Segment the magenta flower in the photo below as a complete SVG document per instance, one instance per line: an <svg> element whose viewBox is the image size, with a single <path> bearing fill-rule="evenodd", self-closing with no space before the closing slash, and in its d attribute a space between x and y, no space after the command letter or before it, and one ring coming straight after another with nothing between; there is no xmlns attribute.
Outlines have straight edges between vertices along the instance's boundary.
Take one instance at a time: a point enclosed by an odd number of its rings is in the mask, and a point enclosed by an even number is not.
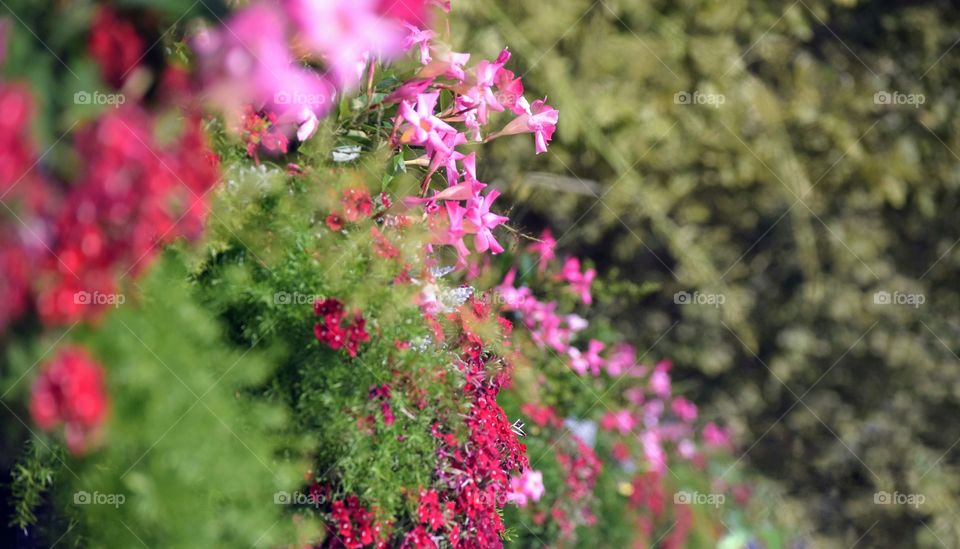
<svg viewBox="0 0 960 549"><path fill-rule="evenodd" d="M570 283L570 287L573 292L579 295L582 302L588 305L592 304L592 296L590 292L590 287L592 282L596 275L595 269L589 269L581 274L580 269L580 263L579 259L571 257L566 260L561 272L561 278Z"/></svg>
<svg viewBox="0 0 960 549"><path fill-rule="evenodd" d="M497 190L492 190L480 199L474 198L467 201L467 211L464 218L464 226L468 233L474 234L474 246L477 252L482 253L488 250L495 254L503 252L504 248L497 242L492 233L493 228L508 221L508 218L490 212L490 208L493 202L500 194Z"/></svg>
<svg viewBox="0 0 960 549"><path fill-rule="evenodd" d="M265 4L256 4L238 12L220 29L204 29L190 40L197 55L198 68L211 104L221 107L229 118L237 119L245 105L269 106L281 114L292 108L298 111L300 106L307 106L318 116L324 116L331 108L336 91L330 82L314 72L300 66L288 49L286 20L278 8Z"/></svg>
<svg viewBox="0 0 960 549"><path fill-rule="evenodd" d="M617 412L607 412L601 420L600 424L602 429L609 431L616 430L622 434L629 434L638 423L628 410L621 410Z"/></svg>
<svg viewBox="0 0 960 549"><path fill-rule="evenodd" d="M378 11L379 7L377 0L287 0L283 5L309 47L325 62L338 85L344 88L353 86L358 80L357 66L362 67L369 55L385 58L391 58L402 53L404 40L403 29L396 19L382 16Z"/></svg>
<svg viewBox="0 0 960 549"><path fill-rule="evenodd" d="M542 474L539 470L526 469L521 476L512 476L510 480L510 491L507 495L506 500L508 502L514 503L520 507L525 507L529 501L538 502L545 492L545 488L543 484Z"/></svg>
<svg viewBox="0 0 960 549"><path fill-rule="evenodd" d="M457 130L434 115L434 111L439 97L439 92L432 92L418 95L415 108L411 103L405 101L400 103L399 112L401 118L407 122L400 136L400 143L427 147L427 154L431 156L433 151L439 151L448 155L452 153L452 149L443 139L443 135L456 134Z"/></svg>
<svg viewBox="0 0 960 549"><path fill-rule="evenodd" d="M629 344L621 342L615 346L607 361L607 373L612 376L618 376L622 374L627 374L635 376L642 375L645 371L645 367L636 365L636 352L633 346Z"/></svg>
<svg viewBox="0 0 960 549"><path fill-rule="evenodd" d="M697 418L698 410L696 405L682 396L677 396L671 403L671 409L678 418L685 423L692 423Z"/></svg>
<svg viewBox="0 0 960 549"><path fill-rule="evenodd" d="M649 381L651 389L656 395L662 398L669 398L671 391L671 381L668 372L672 365L670 361L664 360L655 365Z"/></svg>
<svg viewBox="0 0 960 549"><path fill-rule="evenodd" d="M588 371L595 376L599 375L606 360L598 355L605 347L604 343L594 339L591 339L586 353L582 353L579 349L572 347L569 348L568 353L571 358L571 366L578 374L583 375Z"/></svg>
<svg viewBox="0 0 960 549"><path fill-rule="evenodd" d="M469 62L470 54L466 53L453 52L447 45L437 44L432 49L432 61L421 69L417 76L419 78L433 78L442 75L450 79L461 82L466 80L466 73L464 69L464 65Z"/></svg>
<svg viewBox="0 0 960 549"><path fill-rule="evenodd" d="M403 42L403 46L405 50L409 50L416 46L419 46L420 60L423 65L431 63L432 59L430 55L430 42L436 34L431 30L423 30L409 23L403 23L407 29L408 33Z"/></svg>
<svg viewBox="0 0 960 549"><path fill-rule="evenodd" d="M556 257L555 250L557 242L553 237L552 232L548 228L543 230L539 238L540 241L527 246L529 250L539 255L538 268L541 271L545 270L548 264Z"/></svg>
<svg viewBox="0 0 960 549"><path fill-rule="evenodd" d="M535 149L537 154L547 151L547 144L551 141L559 119L559 111L546 104L545 100L535 100L528 108L524 108L524 112L509 123L500 131L488 137L489 140L499 136L526 133L535 133ZM521 107L527 101L521 97L520 101Z"/></svg>
<svg viewBox="0 0 960 549"><path fill-rule="evenodd" d="M713 448L728 448L731 444L731 440L729 431L716 425L714 422L709 422L704 426L702 436L706 445Z"/></svg>

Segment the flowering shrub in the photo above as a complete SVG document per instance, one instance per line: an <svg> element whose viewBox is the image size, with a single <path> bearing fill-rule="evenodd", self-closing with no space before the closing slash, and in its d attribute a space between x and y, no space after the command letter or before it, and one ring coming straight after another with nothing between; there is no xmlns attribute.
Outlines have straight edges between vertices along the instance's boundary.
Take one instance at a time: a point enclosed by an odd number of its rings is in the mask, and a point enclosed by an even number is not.
<svg viewBox="0 0 960 549"><path fill-rule="evenodd" d="M509 69L507 48L492 61L453 51L426 22L451 9L447 2L254 2L225 18L191 22L173 33L185 66L153 67L142 59L150 37L142 35L132 15L105 8L95 10L87 40L103 84L129 93L154 70L158 88L116 109L100 109L63 144L78 158L74 170L46 172L16 194L30 239L4 220L1 286L10 292L0 323L60 349L51 360L30 346L12 351L42 364L26 402L37 426L48 432L63 423L68 455L50 497L59 504L52 523L75 519L75 542L95 545L125 540L171 547L222 543L348 547L499 547L510 541L574 545L605 519L622 523L641 543L670 528L664 511L672 467L687 467L696 481L708 482L707 464L722 461L729 434L713 422L701 430L695 405L672 391L668 360L647 367L630 344L588 316L599 274L582 258L559 258L554 237L510 237L497 190L478 180L479 145L503 137L530 132L536 155L548 151L560 114L543 99L527 100L523 81ZM0 188L15 192L19 172L42 160L26 135L31 91L4 83L0 101L14 118L0 152L16 169L0 172ZM122 494L131 506L63 508L71 491ZM697 517L683 505L672 507L674 547L686 541ZM707 514L704 539L717 540L724 530ZM40 488L24 480L19 492L39 498ZM612 481L617 487L613 503L599 493ZM37 441L57 447L58 436L38 435ZM17 523L26 530L35 523L25 511ZM208 499L183 501L202 486ZM21 359L20 378L33 368Z"/></svg>

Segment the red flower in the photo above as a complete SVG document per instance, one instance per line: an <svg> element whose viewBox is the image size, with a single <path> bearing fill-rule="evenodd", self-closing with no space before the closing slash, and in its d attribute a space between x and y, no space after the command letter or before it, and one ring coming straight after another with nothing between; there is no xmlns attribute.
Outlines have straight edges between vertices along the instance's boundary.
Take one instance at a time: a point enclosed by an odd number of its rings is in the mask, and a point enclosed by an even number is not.
<svg viewBox="0 0 960 549"><path fill-rule="evenodd" d="M107 410L107 398L102 369L82 347L65 347L45 367L33 385L30 406L30 412L35 422L44 430L51 430L64 423L67 446L74 453L82 453L105 418Z"/></svg>
<svg viewBox="0 0 960 549"><path fill-rule="evenodd" d="M420 500L418 510L418 517L420 522L429 526L431 530L436 531L440 530L444 523L444 517L439 504L439 498L437 492L432 490L422 490L420 493Z"/></svg>
<svg viewBox="0 0 960 549"><path fill-rule="evenodd" d="M400 253L398 248L393 244L375 227L371 227L371 234L373 238L374 248L375 253L382 258L389 259L396 258Z"/></svg>
<svg viewBox="0 0 960 549"><path fill-rule="evenodd" d="M144 51L144 41L138 34L135 28L129 21L122 19L110 8L100 6L94 18L89 39L89 50L91 55L99 63L102 78L116 89L121 87L127 75L133 71L142 59Z"/></svg>
<svg viewBox="0 0 960 549"><path fill-rule="evenodd" d="M334 231L338 231L342 230L343 226L343 221L341 217L335 213L331 213L326 219L325 223L330 229Z"/></svg>
<svg viewBox="0 0 960 549"><path fill-rule="evenodd" d="M351 222L355 222L364 217L369 217L373 212L373 202L368 190L360 188L352 188L344 191L341 201L344 208L344 217Z"/></svg>
<svg viewBox="0 0 960 549"><path fill-rule="evenodd" d="M352 322L345 327L341 326L344 316L344 308L342 303L333 297L322 300L317 300L314 305L314 314L321 317L324 321L314 324L314 333L316 338L334 350L338 350L346 346L348 354L352 357L356 357L361 343L369 341L369 335L365 329L365 319L359 314L354 315Z"/></svg>

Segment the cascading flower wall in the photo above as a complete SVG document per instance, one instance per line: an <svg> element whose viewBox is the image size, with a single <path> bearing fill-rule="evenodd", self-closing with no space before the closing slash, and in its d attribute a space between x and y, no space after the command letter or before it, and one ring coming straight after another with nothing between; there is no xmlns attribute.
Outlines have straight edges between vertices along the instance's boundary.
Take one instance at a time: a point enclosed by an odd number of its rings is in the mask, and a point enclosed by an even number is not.
<svg viewBox="0 0 960 549"><path fill-rule="evenodd" d="M3 38L17 44L0 91L0 190L6 213L0 222L0 285L7 297L0 310L8 409L22 427L10 504L19 539L68 540L80 546L149 546L498 547L505 544L573 546L599 534L616 543L684 545L688 539L716 541L734 532L720 518L741 511L705 510L673 497L678 489L699 487L722 494L741 486L716 471L729 460L730 434L720 425L700 421L697 406L672 390L669 360L653 361L591 314L601 277L587 258L565 257L548 229L536 238L511 225L500 191L482 180L484 142L515 138L533 154L546 153L561 121L559 110L527 91L506 47L490 60L455 51L443 21L456 7L439 1L291 0L251 3L234 10L165 11L159 7L57 6L84 24L57 47L74 48L60 62L93 67L73 103L89 107L78 118L31 83L20 36L5 25ZM39 143L34 126L41 108L65 127L61 138Z"/></svg>

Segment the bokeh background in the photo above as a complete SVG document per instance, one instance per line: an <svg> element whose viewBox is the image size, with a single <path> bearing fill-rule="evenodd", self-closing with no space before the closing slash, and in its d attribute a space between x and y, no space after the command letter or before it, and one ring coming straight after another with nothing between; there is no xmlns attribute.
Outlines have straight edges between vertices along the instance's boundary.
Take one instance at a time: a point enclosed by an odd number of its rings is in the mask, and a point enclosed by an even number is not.
<svg viewBox="0 0 960 549"><path fill-rule="evenodd" d="M515 223L532 231L552 224L562 247L592 256L606 281L625 276L659 289L637 301L607 300L601 303L653 355L674 357L681 386L712 415L735 427L740 463L764 475L781 495L764 502L777 520L791 525L807 547L959 547L960 523L955 496L960 488L960 428L956 421L960 391L960 291L956 279L960 263L958 101L960 11L948 1L555 0L548 3L480 0L461 4L452 35L460 38L460 50L496 55L496 44L510 44L518 70L561 110L561 124L549 154L531 163L527 149L512 140L490 144L481 180L494 181L524 208L510 214ZM922 496L922 505L884 504L885 493L893 497Z"/></svg>

